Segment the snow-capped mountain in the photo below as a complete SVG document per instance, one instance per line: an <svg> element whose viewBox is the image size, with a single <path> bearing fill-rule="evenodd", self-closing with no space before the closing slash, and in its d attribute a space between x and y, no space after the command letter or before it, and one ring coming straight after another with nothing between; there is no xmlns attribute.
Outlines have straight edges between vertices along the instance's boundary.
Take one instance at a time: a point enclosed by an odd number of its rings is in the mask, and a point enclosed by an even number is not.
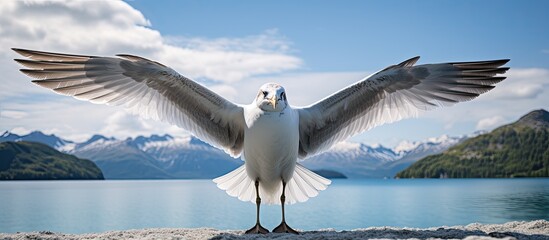
<svg viewBox="0 0 549 240"><path fill-rule="evenodd" d="M371 146L362 143L342 142L337 144L329 151L313 157L304 161L303 165L313 169L329 169L338 171L350 177L371 177L375 178L392 177L398 172L402 170L414 162L426 156L439 153L460 142L469 137L469 136L452 137L445 135L435 138L430 138L423 141L404 141L400 143L393 149L387 148L381 145Z"/></svg>
<svg viewBox="0 0 549 240"><path fill-rule="evenodd" d="M451 137L447 135L443 135L435 138L429 138L423 141L403 141L398 144L393 150L398 153L400 157L397 159L405 158L409 159L415 157L421 158L428 155L439 153L458 143L469 137L465 136Z"/></svg>
<svg viewBox="0 0 549 240"><path fill-rule="evenodd" d="M447 135L443 135L439 137L429 138L423 141L403 141L398 144L394 149L394 151L399 153L405 155L416 152L423 152L427 151L438 152L446 149L452 146L466 138L470 136L465 136L451 137Z"/></svg>
<svg viewBox="0 0 549 240"><path fill-rule="evenodd" d="M78 143L74 145L74 147L70 149L66 149L66 152L71 153L77 150L83 150L87 148L93 148L96 146L108 145L109 143L113 143L117 140L114 138L108 138L101 135L95 134L97 135L94 135L88 140L82 143Z"/></svg>
<svg viewBox="0 0 549 240"><path fill-rule="evenodd" d="M34 131L26 135L22 136L17 135L12 133L6 130L0 137L0 142L9 141L24 141L37 142L42 143L61 151L65 149L70 149L74 147L74 142L60 138L53 134L47 135L39 131Z"/></svg>
<svg viewBox="0 0 549 240"><path fill-rule="evenodd" d="M169 135L160 136L154 135L147 137L140 136L135 138L129 138L122 140L96 135L89 140L81 144L77 144L75 148L68 152L82 158L88 158L96 162L100 168L105 169L104 173L107 178L139 178L144 175L148 178L211 178L219 176L239 166L243 162L227 155L223 152L191 136L180 138L175 138ZM137 169L143 169L139 172L135 171L128 172L128 169Z"/></svg>
<svg viewBox="0 0 549 240"><path fill-rule="evenodd" d="M478 131L468 135L456 136L443 135L435 138L429 138L422 141L403 141L396 146L393 150L400 156L393 161L386 163L378 168L375 172L370 175L372 177L392 177L415 162L427 156L444 152L447 149L465 140L486 133L483 131Z"/></svg>
<svg viewBox="0 0 549 240"><path fill-rule="evenodd" d="M362 143L344 142L340 142L327 152L312 157L303 161L302 164L311 169L325 169L334 170L342 173L349 177L367 177L369 172L375 171L380 166L386 163L394 161L400 156L392 150L381 145L375 146L369 146Z"/></svg>
<svg viewBox="0 0 549 240"><path fill-rule="evenodd" d="M21 136L6 131L0 137L0 141L32 141L41 142L65 152L94 161L102 170L107 179L123 178L213 178L229 172L244 162L230 157L221 150L215 148L191 136L179 137L154 135L147 137L141 136L122 140L100 135L95 135L85 142L77 143L54 136L35 131L27 135ZM416 142L404 141L392 149L379 145L370 146L362 143L344 142L338 143L329 151L305 160L301 163L312 170L334 170L342 173L349 177L391 177L414 162L426 156L439 153L469 137L475 136L481 133L475 133L469 136L452 137L445 135Z"/></svg>

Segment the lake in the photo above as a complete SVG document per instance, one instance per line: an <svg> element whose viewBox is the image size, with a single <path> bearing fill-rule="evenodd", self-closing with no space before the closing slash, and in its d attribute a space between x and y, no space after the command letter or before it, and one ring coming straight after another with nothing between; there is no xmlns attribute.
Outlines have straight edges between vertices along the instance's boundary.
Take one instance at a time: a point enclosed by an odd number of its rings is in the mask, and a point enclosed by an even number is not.
<svg viewBox="0 0 549 240"><path fill-rule="evenodd" d="M255 224L255 205L249 202L242 202L220 190L209 180L130 180L126 181L0 181L0 232L37 231L44 230L69 233L83 233L145 228L184 228L207 227L219 229L246 229ZM287 223L294 228L305 230L328 228L347 230L374 226L425 227L460 225L476 222L485 223L500 223L519 220L549 219L549 179L403 179L399 180L367 179L354 180L335 180L329 188L307 202L288 206L286 210ZM262 206L262 225L271 230L281 222L280 205Z"/></svg>

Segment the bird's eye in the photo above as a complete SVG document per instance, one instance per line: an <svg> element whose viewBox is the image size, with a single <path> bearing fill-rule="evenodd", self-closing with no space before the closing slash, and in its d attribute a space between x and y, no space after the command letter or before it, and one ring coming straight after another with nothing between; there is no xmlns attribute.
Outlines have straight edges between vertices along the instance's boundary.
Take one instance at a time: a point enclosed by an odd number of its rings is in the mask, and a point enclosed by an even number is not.
<svg viewBox="0 0 549 240"><path fill-rule="evenodd" d="M268 92L266 91L264 91L262 92L264 97L266 97L268 94Z"/></svg>

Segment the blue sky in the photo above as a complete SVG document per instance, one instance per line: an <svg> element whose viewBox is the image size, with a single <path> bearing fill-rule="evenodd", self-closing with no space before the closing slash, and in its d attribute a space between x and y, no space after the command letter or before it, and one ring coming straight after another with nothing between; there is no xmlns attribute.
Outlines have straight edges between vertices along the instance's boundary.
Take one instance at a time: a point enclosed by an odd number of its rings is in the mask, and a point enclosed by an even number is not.
<svg viewBox="0 0 549 240"><path fill-rule="evenodd" d="M394 146L403 140L420 140L445 134L454 135L468 134L478 130L490 130L499 125L511 122L532 109L548 108L549 96L549 2L543 1L241 1L136 1L29 2L0 1L0 67L4 74L0 81L0 123L2 129L22 133L36 129L81 141L96 133L122 138L135 135L156 133L185 134L182 130L125 113L122 109L86 103L52 93L29 83L30 79L17 72L19 67L11 60L18 56L8 49L14 47L82 54L109 55L124 53L139 55L159 61L204 84L233 101L246 104L252 101L259 86L268 81L280 82L287 88L289 101L296 106L310 104L378 70L417 55L422 56L418 64L429 63L511 58L509 78L490 92L470 102L425 113L420 117L378 127L350 140Z"/></svg>
<svg viewBox="0 0 549 240"><path fill-rule="evenodd" d="M433 62L492 58L513 58L512 65L518 67L549 67L547 53L549 46L548 14L549 4L545 1L426 1L241 1L237 3L229 1L163 1L161 5L156 2L135 0L127 2L143 13L152 22L152 27L167 35L198 36L211 38L248 36L270 29L276 29L291 42L297 56L305 60L305 70L314 71L358 71L381 68L392 62L418 55L422 56L422 61Z"/></svg>

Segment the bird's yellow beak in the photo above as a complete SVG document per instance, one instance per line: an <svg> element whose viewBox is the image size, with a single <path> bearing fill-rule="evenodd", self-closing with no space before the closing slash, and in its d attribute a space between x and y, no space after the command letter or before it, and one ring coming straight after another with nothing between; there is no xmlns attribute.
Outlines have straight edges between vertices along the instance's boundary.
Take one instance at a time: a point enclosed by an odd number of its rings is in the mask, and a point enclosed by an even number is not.
<svg viewBox="0 0 549 240"><path fill-rule="evenodd" d="M269 99L268 99L270 104L272 105L274 109L276 109L277 101L276 95L274 95Z"/></svg>

